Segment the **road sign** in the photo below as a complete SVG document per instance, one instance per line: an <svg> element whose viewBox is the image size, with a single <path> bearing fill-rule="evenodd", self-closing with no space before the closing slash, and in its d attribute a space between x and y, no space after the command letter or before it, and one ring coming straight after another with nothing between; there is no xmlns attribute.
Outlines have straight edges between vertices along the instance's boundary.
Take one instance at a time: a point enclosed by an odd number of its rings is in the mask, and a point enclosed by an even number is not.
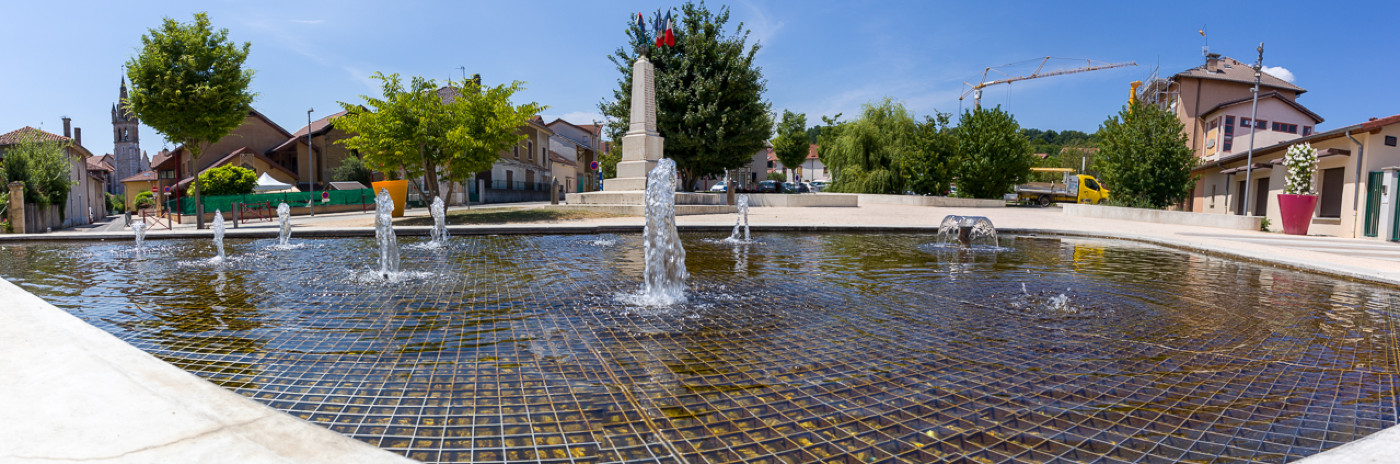
<svg viewBox="0 0 1400 464"><path fill-rule="evenodd" d="M599 169L599 165L598 161L592 161L590 164L590 170L591 170L595 171Z"/></svg>

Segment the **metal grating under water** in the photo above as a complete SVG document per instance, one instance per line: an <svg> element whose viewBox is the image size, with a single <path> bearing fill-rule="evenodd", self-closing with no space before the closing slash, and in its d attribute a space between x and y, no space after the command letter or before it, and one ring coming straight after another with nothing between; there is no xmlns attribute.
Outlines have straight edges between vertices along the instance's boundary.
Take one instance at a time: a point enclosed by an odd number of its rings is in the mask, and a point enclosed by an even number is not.
<svg viewBox="0 0 1400 464"><path fill-rule="evenodd" d="M426 462L862 462L1279 462L1317 453L1397 423L1392 291L1301 273L1118 242L1005 240L1002 252L967 252L932 247L930 235L760 234L758 244L732 246L693 233L685 236L691 301L675 308L628 307L615 298L641 286L642 250L637 236L454 237L444 249L421 248L415 238L403 240L404 279L386 283L375 278L372 239L293 240L293 249L275 249L275 240L229 241L229 263L207 264L213 248L207 241L151 241L139 255L128 243L6 245L0 256L0 274L87 321L181 368L278 409L383 448Z"/></svg>

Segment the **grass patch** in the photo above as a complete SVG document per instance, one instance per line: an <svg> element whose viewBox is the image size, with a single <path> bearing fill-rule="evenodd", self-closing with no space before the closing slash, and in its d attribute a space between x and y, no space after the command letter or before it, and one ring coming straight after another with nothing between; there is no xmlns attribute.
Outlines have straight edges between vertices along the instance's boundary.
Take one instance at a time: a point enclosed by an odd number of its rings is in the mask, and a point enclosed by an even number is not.
<svg viewBox="0 0 1400 464"><path fill-rule="evenodd" d="M467 210L455 210L447 212L446 221L448 225L476 225L499 224L554 222L599 218L624 217L625 215L588 210L551 207L525 208L501 208L475 208ZM432 226L434 221L430 216L398 219L394 221L395 225L416 226Z"/></svg>

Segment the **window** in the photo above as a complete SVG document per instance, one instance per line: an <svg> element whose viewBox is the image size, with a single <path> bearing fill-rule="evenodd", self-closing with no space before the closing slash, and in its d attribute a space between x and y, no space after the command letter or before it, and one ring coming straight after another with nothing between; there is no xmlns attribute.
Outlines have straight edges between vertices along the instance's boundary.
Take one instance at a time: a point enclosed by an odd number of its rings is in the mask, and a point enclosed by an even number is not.
<svg viewBox="0 0 1400 464"><path fill-rule="evenodd" d="M527 141L527 154L529 161L534 162L533 141Z"/></svg>
<svg viewBox="0 0 1400 464"><path fill-rule="evenodd" d="M1240 117L1240 126L1243 127L1252 127L1251 124L1251 118Z"/></svg>
<svg viewBox="0 0 1400 464"><path fill-rule="evenodd" d="M518 146L513 147L513 154L514 158L519 159L519 148L521 148L517 145Z"/></svg>
<svg viewBox="0 0 1400 464"><path fill-rule="evenodd" d="M1279 122L1274 122L1272 125L1272 130L1278 132L1283 132L1295 134L1298 132L1298 125L1296 124L1283 123Z"/></svg>
<svg viewBox="0 0 1400 464"><path fill-rule="evenodd" d="M1264 120L1257 120L1256 119L1254 128L1259 129L1267 129L1268 127L1268 121Z"/></svg>
<svg viewBox="0 0 1400 464"><path fill-rule="evenodd" d="M506 181L505 190L509 190L513 188L513 171L507 169L506 174Z"/></svg>
<svg viewBox="0 0 1400 464"><path fill-rule="evenodd" d="M1322 182L1319 203L1318 217L1327 218L1339 218L1342 207L1344 176L1345 167L1334 168L1322 170L1320 178Z"/></svg>
<svg viewBox="0 0 1400 464"><path fill-rule="evenodd" d="M1225 121L1222 151L1227 152L1231 151L1234 132L1235 116L1226 116Z"/></svg>
<svg viewBox="0 0 1400 464"><path fill-rule="evenodd" d="M1313 127L1311 126L1303 126L1302 131L1302 135L1307 136L1312 134L1313 132Z"/></svg>
<svg viewBox="0 0 1400 464"><path fill-rule="evenodd" d="M1385 146L1390 146L1394 147L1397 146L1397 136L1385 136L1384 141Z"/></svg>

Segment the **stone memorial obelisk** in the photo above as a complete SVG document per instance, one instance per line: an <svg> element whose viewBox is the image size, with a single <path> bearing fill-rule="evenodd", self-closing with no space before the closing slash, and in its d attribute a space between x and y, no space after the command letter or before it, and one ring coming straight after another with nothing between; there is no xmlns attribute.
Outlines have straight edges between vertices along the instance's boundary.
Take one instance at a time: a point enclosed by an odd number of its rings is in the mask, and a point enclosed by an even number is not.
<svg viewBox="0 0 1400 464"><path fill-rule="evenodd" d="M654 74L654 66L644 54L634 62L629 122L629 129L622 139L622 157L617 166L617 178L604 180L603 191L645 191L648 174L662 156L664 148L664 139L657 131L657 125Z"/></svg>

